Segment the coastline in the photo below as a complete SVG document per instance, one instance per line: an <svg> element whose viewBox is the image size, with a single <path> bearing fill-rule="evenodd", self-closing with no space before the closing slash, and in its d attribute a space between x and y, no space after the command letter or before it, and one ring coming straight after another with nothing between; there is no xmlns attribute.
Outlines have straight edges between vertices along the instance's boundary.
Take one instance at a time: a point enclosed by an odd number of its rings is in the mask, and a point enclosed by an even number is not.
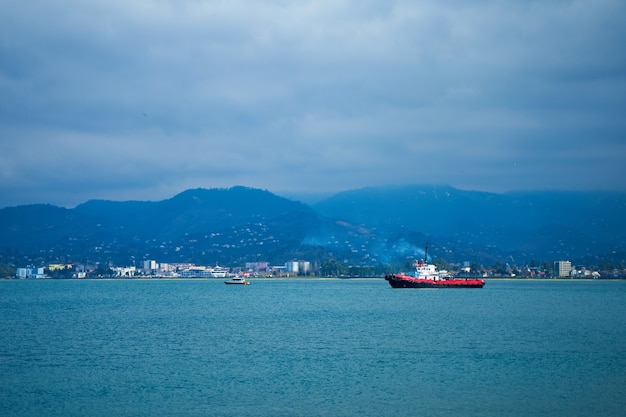
<svg viewBox="0 0 626 417"><path fill-rule="evenodd" d="M144 281L221 281L226 278L188 277L171 277L149 276L140 276L136 277L113 277L91 278L33 278L23 279L11 277L0 278L0 281L133 281L137 280ZM278 281L282 282L293 281L310 281L314 280L323 281L361 281L384 280L384 277L337 277L300 276L296 277L284 277L280 278L258 277L247 278L248 281ZM528 277L490 277L484 278L480 277L486 281L510 281L563 282L577 281L578 282L601 281L624 281L624 279L618 278L581 278L559 277L544 278Z"/></svg>

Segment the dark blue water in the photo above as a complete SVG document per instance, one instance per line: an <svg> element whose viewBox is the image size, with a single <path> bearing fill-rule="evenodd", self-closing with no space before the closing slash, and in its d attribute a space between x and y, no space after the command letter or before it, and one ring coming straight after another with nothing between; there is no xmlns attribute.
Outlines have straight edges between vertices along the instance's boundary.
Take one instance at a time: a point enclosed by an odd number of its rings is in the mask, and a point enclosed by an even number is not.
<svg viewBox="0 0 626 417"><path fill-rule="evenodd" d="M343 281L255 281L249 286L226 286L220 280L120 281L0 281L0 416L490 416L626 416L626 282L519 281L489 281L483 289L394 290L383 280Z"/></svg>

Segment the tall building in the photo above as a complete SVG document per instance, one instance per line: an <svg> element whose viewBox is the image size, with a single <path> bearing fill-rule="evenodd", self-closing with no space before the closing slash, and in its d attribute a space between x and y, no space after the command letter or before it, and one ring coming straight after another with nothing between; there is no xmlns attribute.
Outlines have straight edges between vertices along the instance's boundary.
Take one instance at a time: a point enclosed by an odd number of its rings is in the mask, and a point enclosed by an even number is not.
<svg viewBox="0 0 626 417"><path fill-rule="evenodd" d="M156 261L157 260L144 260L144 265L143 269L146 271L155 271L158 269L158 265Z"/></svg>
<svg viewBox="0 0 626 417"><path fill-rule="evenodd" d="M571 273L572 266L570 261L556 261L558 262L554 262L554 272L556 276L561 277L569 277Z"/></svg>
<svg viewBox="0 0 626 417"><path fill-rule="evenodd" d="M298 261L298 269L300 274L304 275L308 274L311 270L311 265L309 261Z"/></svg>
<svg viewBox="0 0 626 417"><path fill-rule="evenodd" d="M299 260L301 261L289 261L285 263L285 267L286 271L298 275L306 275L310 273L311 269L311 265L309 261L305 261Z"/></svg>
<svg viewBox="0 0 626 417"><path fill-rule="evenodd" d="M293 273L297 274L299 271L299 266L298 261L289 261L285 263L285 268L287 272Z"/></svg>

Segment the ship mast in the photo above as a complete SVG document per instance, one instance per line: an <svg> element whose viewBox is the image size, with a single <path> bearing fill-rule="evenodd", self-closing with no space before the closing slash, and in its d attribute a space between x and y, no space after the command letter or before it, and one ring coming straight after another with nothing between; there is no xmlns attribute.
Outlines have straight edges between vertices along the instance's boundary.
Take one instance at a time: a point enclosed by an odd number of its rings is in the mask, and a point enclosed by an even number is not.
<svg viewBox="0 0 626 417"><path fill-rule="evenodd" d="M427 255L428 247L428 243L427 241L425 245L424 256L424 264L427 264Z"/></svg>

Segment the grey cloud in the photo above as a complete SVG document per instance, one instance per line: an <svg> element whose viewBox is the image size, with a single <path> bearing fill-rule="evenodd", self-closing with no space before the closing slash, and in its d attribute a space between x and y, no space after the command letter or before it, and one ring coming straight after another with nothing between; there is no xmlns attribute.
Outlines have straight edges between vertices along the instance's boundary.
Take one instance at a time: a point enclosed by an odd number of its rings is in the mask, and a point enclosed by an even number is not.
<svg viewBox="0 0 626 417"><path fill-rule="evenodd" d="M444 182L467 188L501 191L522 188L625 188L626 169L617 156L623 155L626 59L620 43L626 34L621 21L626 5L619 1L427 2L242 1L90 1L29 2L6 1L0 5L0 161L0 205L49 200L42 190L57 190L55 203L80 202L81 196L123 198L132 194L163 199L187 187L245 185L290 193L309 189L322 192L389 183ZM575 163L594 166L593 174L570 169Z"/></svg>

